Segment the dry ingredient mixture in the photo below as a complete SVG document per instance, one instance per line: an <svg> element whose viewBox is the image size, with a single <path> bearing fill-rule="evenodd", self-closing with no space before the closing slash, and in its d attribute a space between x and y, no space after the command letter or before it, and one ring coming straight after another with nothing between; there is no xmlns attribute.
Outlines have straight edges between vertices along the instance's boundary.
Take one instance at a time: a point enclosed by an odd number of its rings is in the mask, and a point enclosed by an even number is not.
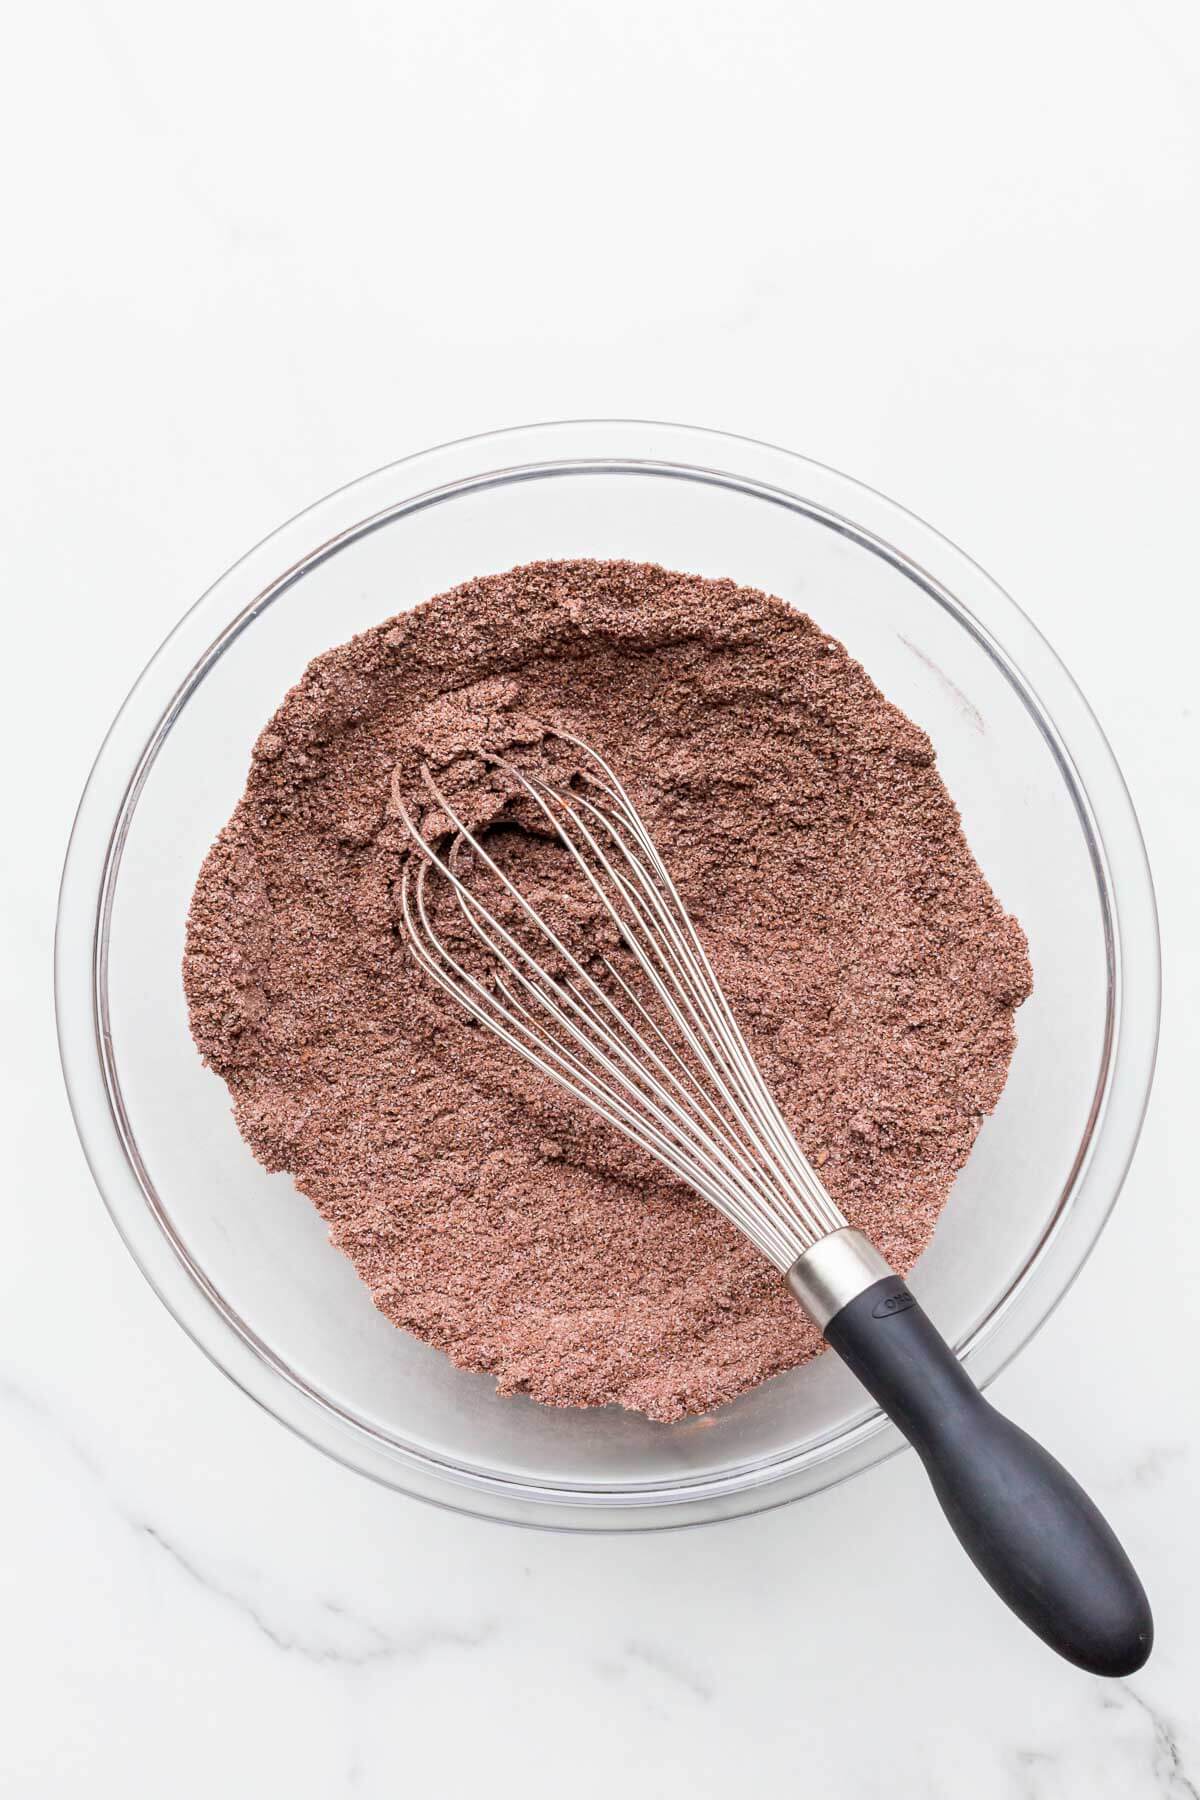
<svg viewBox="0 0 1200 1800"><path fill-rule="evenodd" d="M579 561L538 564L471 581L316 658L256 742L245 795L203 865L189 914L184 975L195 1042L229 1087L240 1131L266 1168L290 1171L389 1319L511 1391L564 1407L618 1403L664 1421L707 1409L816 1354L822 1342L768 1265L713 1209L472 1022L416 969L398 929L398 882L405 841L390 798L393 775L415 801L424 759L474 828L512 820L512 789L479 754L494 750L531 769L562 757L543 721L586 738L615 766L656 839L769 1084L836 1201L903 1275L919 1256L983 1119L1000 1097L1014 1044L1013 1013L1032 987L1024 933L997 903L969 850L926 737L811 620L764 593L642 564Z"/></svg>

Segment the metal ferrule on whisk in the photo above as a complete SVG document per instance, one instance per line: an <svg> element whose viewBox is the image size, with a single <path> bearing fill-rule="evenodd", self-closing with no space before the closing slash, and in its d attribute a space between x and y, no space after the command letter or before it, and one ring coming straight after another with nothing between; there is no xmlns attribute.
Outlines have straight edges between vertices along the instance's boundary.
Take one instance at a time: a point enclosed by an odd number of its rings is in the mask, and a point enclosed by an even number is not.
<svg viewBox="0 0 1200 1800"><path fill-rule="evenodd" d="M808 1315L821 1330L847 1305L870 1287L893 1272L868 1238L848 1225L822 1237L799 1257L785 1275L787 1286Z"/></svg>

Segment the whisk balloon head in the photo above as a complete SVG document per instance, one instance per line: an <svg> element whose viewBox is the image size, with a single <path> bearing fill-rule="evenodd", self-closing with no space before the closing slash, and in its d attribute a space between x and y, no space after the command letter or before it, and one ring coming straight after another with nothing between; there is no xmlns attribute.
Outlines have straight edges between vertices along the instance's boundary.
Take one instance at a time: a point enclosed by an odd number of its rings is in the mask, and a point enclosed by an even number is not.
<svg viewBox="0 0 1200 1800"><path fill-rule="evenodd" d="M411 840L401 877L400 908L404 933L420 966L468 1015L713 1203L783 1272L819 1239L846 1225L773 1100L723 992L699 936L642 818L614 771L590 745L564 731L545 735L573 748L576 767L567 786L497 756L488 760L511 780L543 836L555 840L567 857L558 861L589 920L591 936L573 943L507 870L499 842L469 828L426 766L421 780L446 827L433 842L422 833L393 781L394 804Z"/></svg>

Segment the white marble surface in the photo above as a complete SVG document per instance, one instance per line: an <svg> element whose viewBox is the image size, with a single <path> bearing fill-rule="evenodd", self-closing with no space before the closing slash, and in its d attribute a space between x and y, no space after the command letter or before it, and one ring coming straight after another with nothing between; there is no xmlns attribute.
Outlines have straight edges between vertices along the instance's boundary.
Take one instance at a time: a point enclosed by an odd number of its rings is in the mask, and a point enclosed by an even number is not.
<svg viewBox="0 0 1200 1800"><path fill-rule="evenodd" d="M661 1796L792 1790L844 1800L1180 1800L1200 1794L1200 1602L1196 1030L1196 429L1200 381L1200 26L1191 0L1019 0L1000 11L943 0L550 3L224 0L190 11L140 0L58 0L11 17L1 78L7 274L1 288L4 654L6 1250L0 1262L0 1433L3 1439L0 1792L15 1799L293 1795L299 1800L406 1793ZM243 547L304 503L369 467L447 437L532 418L598 413L682 418L785 442L883 487L966 545L1017 595L1075 671L1109 730L1141 811L1160 889L1168 980L1160 1075L1141 1150L1109 1232L1068 1300L995 1393L1088 1480L1140 1562L1158 1611L1158 1652L1132 1681L1101 1684L1043 1654L986 1594L935 1517L911 1456L792 1509L698 1532L616 1541L512 1533L410 1504L326 1462L254 1409L192 1347L140 1279L94 1194L61 1094L48 992L57 867L89 757L133 674L181 610Z"/></svg>

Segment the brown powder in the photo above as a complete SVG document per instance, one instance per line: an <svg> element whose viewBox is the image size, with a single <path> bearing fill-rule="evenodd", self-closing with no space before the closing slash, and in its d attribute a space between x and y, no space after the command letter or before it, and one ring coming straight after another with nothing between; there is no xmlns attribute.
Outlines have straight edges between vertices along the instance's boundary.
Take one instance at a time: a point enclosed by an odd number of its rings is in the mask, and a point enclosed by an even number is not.
<svg viewBox="0 0 1200 1800"><path fill-rule="evenodd" d="M983 1119L1000 1097L1014 1043L1013 1013L1032 985L1023 933L999 906L970 854L926 737L810 619L760 592L641 565L582 561L540 564L473 581L316 658L256 743L245 796L204 863L189 915L184 976L195 1042L229 1087L240 1131L267 1168L292 1172L388 1317L511 1391L557 1405L622 1404L664 1421L709 1408L812 1356L822 1344L771 1268L714 1210L465 1017L416 969L397 930L395 885L405 840L388 804L391 776L427 761L474 824L504 801L479 751L502 751L531 767L554 755L535 720L547 720L594 743L619 771L669 865L770 1086L840 1207L904 1274L920 1254Z"/></svg>

